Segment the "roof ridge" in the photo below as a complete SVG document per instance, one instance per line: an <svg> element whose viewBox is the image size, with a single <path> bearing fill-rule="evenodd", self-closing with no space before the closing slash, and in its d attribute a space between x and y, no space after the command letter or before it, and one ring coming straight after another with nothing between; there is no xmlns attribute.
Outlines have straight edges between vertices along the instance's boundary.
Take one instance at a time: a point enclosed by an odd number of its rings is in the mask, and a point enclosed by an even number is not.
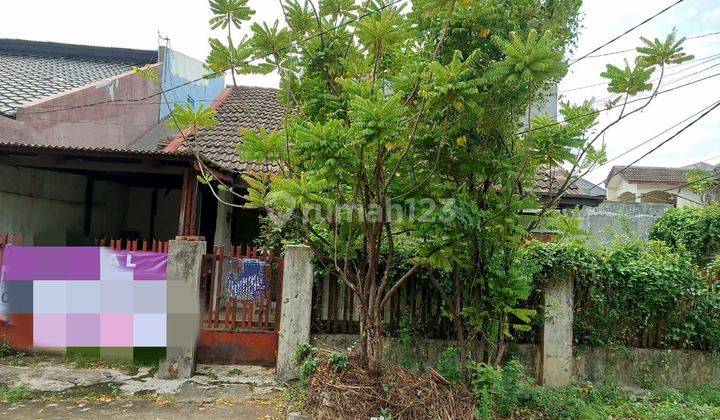
<svg viewBox="0 0 720 420"><path fill-rule="evenodd" d="M90 45L64 43L5 38L0 38L0 52L5 53L19 55L29 55L47 57L59 57L120 62L131 62L137 64L146 64L157 62L158 56L158 50L148 50Z"/></svg>
<svg viewBox="0 0 720 420"><path fill-rule="evenodd" d="M277 92L281 90L279 88L269 87L260 86L244 85L226 85L226 88L233 90L245 89L262 90L276 91Z"/></svg>

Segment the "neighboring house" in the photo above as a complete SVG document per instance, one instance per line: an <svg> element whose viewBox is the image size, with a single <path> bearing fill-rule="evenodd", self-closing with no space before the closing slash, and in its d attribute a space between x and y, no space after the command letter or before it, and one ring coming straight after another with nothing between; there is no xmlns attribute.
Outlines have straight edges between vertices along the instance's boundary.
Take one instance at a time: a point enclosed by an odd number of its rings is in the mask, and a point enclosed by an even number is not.
<svg viewBox="0 0 720 420"><path fill-rule="evenodd" d="M168 109L161 107L165 100L160 89L183 85L167 94L167 101L198 104L214 100L223 88L223 79L202 79L207 72L202 63L165 48L156 51L60 44L56 43L2 39L0 43L0 232L24 234L26 244L47 245L85 245L94 243L98 237L166 240L187 232L198 222L194 204L196 196L187 187L194 178L195 158L188 152L165 153L157 150L158 143L176 135L178 131L166 129ZM133 67L146 66L157 73L160 83L135 73Z"/></svg>
<svg viewBox="0 0 720 420"><path fill-rule="evenodd" d="M581 208L585 206L595 207L605 200L604 190L592 189L593 184L581 178L566 182L567 178L567 170L560 168L556 168L551 170L538 171L535 176L536 186L534 193L538 196L541 201L557 201L557 207L562 210L566 209ZM558 195L562 188L564 188L564 192L558 201Z"/></svg>
<svg viewBox="0 0 720 420"><path fill-rule="evenodd" d="M705 163L699 163L679 168L639 166L624 167L620 166L614 166L606 179L607 197L609 201L670 204L677 207L688 206L699 206L718 199L717 191L705 194L699 194L692 190L692 185L688 185L687 174L690 170L697 168L712 171L718 169Z"/></svg>

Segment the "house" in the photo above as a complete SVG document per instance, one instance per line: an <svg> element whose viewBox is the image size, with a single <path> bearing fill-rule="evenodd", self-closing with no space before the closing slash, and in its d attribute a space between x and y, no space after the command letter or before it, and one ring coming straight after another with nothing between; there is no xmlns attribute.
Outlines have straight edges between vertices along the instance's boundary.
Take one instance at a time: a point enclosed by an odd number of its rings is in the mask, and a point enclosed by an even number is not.
<svg viewBox="0 0 720 420"><path fill-rule="evenodd" d="M24 234L26 244L43 245L90 245L99 238L154 239L167 240L181 233L194 232L194 224L199 223L196 210L196 193L188 187L195 178L195 157L187 151L164 152L157 150L157 144L176 135L178 131L166 129L169 105L179 102L199 103L213 101L225 85L222 79L206 79L201 76L207 73L202 63L167 48L151 51L2 39L0 43L0 209L0 232ZM134 67L144 67L158 74L158 82L136 73ZM169 92L161 96L161 89Z"/></svg>
<svg viewBox="0 0 720 420"><path fill-rule="evenodd" d="M179 235L204 237L210 246L251 243L260 233L259 211L222 205L208 187L198 182L199 159L218 178L234 186L241 196L244 192L243 182L240 177L245 171L263 169L257 164L240 160L235 146L242 141L240 130L278 129L286 111L278 102L276 89L241 86L224 88L223 78L209 79L202 63L167 48L149 51L0 39L0 232L24 234L26 245L94 245L99 238L121 238L127 240L167 240ZM166 127L173 103L210 104L216 112L217 125L181 135ZM561 200L561 206L596 205L605 197L592 196L575 185ZM553 198L554 191L540 178L536 193L542 197ZM159 83L132 70L140 66L156 72ZM218 191L224 201L240 203L238 196ZM546 106L545 112L556 112Z"/></svg>
<svg viewBox="0 0 720 420"><path fill-rule="evenodd" d="M608 201L655 203L670 204L677 207L688 206L699 206L718 199L717 191L704 194L699 194L692 189L692 185L688 181L687 176L688 172L694 169L700 169L708 171L715 171L719 168L705 163L699 163L678 168L664 167L635 166L627 167L614 165L605 181Z"/></svg>

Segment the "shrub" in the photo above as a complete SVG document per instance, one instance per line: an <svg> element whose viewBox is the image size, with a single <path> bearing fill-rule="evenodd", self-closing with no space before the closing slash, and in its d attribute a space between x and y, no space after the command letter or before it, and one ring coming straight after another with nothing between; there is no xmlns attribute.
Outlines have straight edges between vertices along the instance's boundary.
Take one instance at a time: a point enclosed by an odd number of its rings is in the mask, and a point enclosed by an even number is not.
<svg viewBox="0 0 720 420"><path fill-rule="evenodd" d="M594 347L611 344L663 348L687 348L707 350L720 350L720 296L713 286L699 276L697 267L693 265L693 256L681 248L674 250L664 242L652 241L645 243L636 241L629 243L617 243L607 249L594 250L581 243L531 243L528 247L525 257L539 265L540 271L535 275L537 289L542 289L546 281L563 276L573 276L575 285L574 339L577 344Z"/></svg>
<svg viewBox="0 0 720 420"><path fill-rule="evenodd" d="M320 362L318 357L309 357L304 360L299 366L299 371L298 376L301 381L305 381L306 380L315 373Z"/></svg>
<svg viewBox="0 0 720 420"><path fill-rule="evenodd" d="M720 202L696 208L683 207L669 210L658 219L652 228L650 234L651 239L663 241L675 250L686 249L690 254L694 263L700 267L704 267L713 260L720 251L720 209Z"/></svg>

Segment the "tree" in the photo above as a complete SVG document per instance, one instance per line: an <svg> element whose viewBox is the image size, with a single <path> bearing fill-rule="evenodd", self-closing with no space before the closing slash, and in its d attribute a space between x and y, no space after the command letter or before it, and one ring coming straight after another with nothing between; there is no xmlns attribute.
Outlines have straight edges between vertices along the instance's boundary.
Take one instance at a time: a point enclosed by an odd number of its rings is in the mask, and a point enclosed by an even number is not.
<svg viewBox="0 0 720 420"><path fill-rule="evenodd" d="M318 261L332 271L357 295L361 322L361 353L371 371L380 371L382 351L380 314L388 299L423 266L452 272L457 286L497 279L515 269L511 251L519 246L524 232L515 216L532 203L532 196L520 197L516 189L530 186L536 163L547 150L532 147L515 133L526 110L550 83L564 76L563 50L572 37L578 2L495 2L416 1L411 12L389 2L378 1L359 8L352 2L322 2L320 9L290 1L284 8L297 49L270 50L259 45L279 44L281 31L255 25L255 57L264 65L273 65L281 72L281 96L295 113L288 117L281 134L251 134L239 148L244 158L273 162L284 171L268 180L257 176L247 198L252 206L267 206L296 213L297 229L313 249ZM510 285L507 291L493 290L485 285L471 289L484 302L504 302L494 306L527 321L527 314L505 302L527 294L522 285ZM393 270L397 247L414 250L409 268L396 274ZM493 272L478 273L473 263L497 253L505 256L491 262ZM432 208L422 209L428 220L418 220L412 209L421 199L432 198ZM503 10L509 10L512 21L508 22ZM315 17L315 26L309 26L309 16ZM287 139L282 149L278 137ZM281 63L297 63L296 69ZM463 313L464 322L474 316Z"/></svg>
<svg viewBox="0 0 720 420"><path fill-rule="evenodd" d="M281 131L247 133L238 148L241 158L265 163L272 173L246 174L248 207L267 208L288 217L266 219L268 232L290 232L311 246L317 261L356 294L361 326L360 352L372 373L381 370L381 312L393 293L424 269L444 299L455 326L463 367L468 356L497 365L504 357L507 337L515 331L526 331L533 312L521 306L532 290L532 269L519 256L530 231L552 210L580 171L588 170L605 160L604 148L593 144L611 126L648 105L658 92L664 65L684 59L674 38L644 48L636 69L607 68L612 92L625 98L618 119L599 131L595 126L598 113L591 102L561 105L562 125L541 116L532 119L528 109L566 74L565 54L572 48L578 25L579 0L489 0L483 1L415 0L410 11L390 0L365 1L360 7L352 1L299 2L294 0L282 4L287 26L253 24L253 37L243 43L242 65L254 71L276 70L281 77L279 99L289 109ZM561 166L573 166L569 173L550 188L550 199L541 204L534 193L538 171L554 173ZM660 66L661 76L653 94L638 108L625 113L630 98L653 87L649 80L653 66ZM234 22L227 14L217 13L218 21ZM230 59L217 69L239 67ZM203 179L212 188L212 176Z"/></svg>

